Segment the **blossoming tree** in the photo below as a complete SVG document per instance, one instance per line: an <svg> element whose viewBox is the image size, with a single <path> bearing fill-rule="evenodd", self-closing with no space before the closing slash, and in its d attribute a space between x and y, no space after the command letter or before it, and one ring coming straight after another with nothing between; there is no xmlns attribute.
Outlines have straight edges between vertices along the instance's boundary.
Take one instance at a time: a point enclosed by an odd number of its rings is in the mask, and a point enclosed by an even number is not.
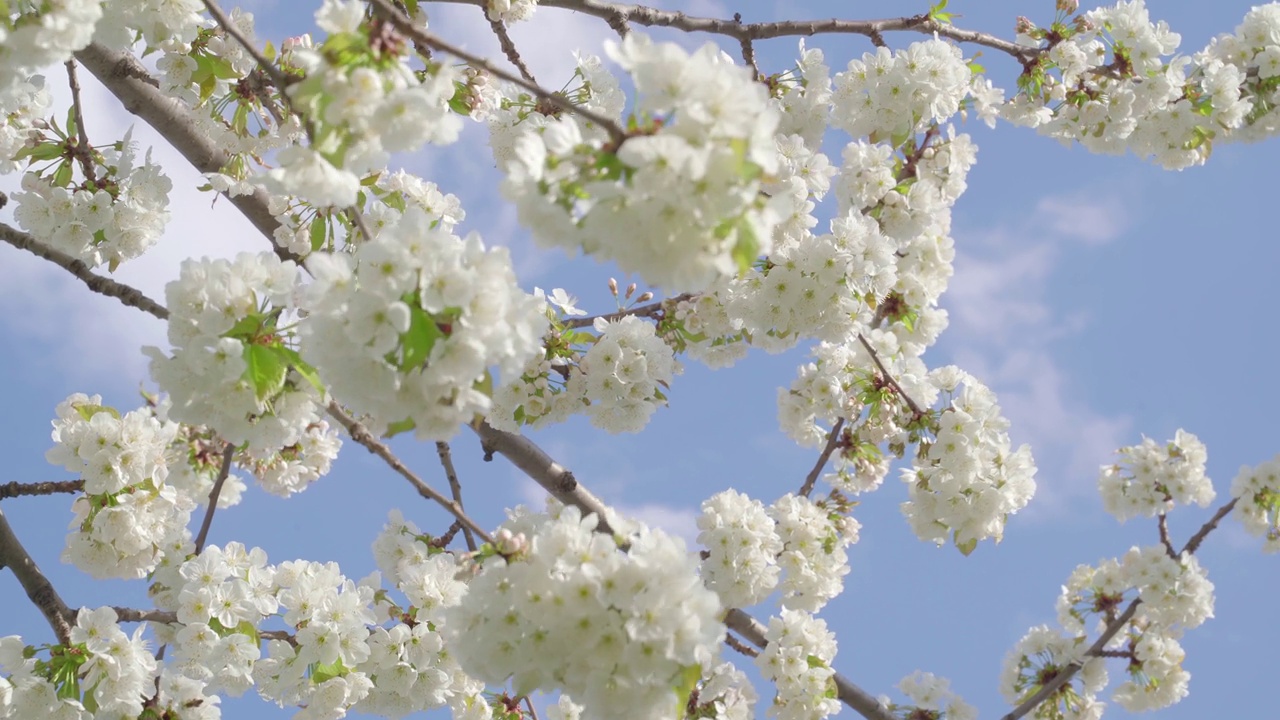
<svg viewBox="0 0 1280 720"><path fill-rule="evenodd" d="M314 16L321 33L268 42L255 36L252 16L205 0L0 0L0 166L22 177L0 239L63 267L93 290L166 322L169 348L146 347L152 388L137 408L107 406L100 395L73 394L56 408L48 460L79 480L0 485L0 498L59 493L74 495L63 559L92 576L145 582L154 607L68 607L0 513L0 557L51 627L0 639L0 718L218 719L221 697L254 692L307 718L339 718L352 711L396 717L434 709L472 720L533 714L532 692L559 694L547 712L557 718L746 718L762 695L771 717L821 719L846 707L868 719L964 720L977 712L931 673L908 675L894 696L873 694L837 671L835 637L818 613L840 594L859 530L854 499L878 490L897 462L908 525L920 539L973 554L1033 499L1036 469L1029 446L1013 447L998 400L981 379L955 366L930 367L923 356L948 323L938 303L952 273L951 216L977 152L960 119L1019 125L1099 153L1131 153L1173 170L1202 164L1217 144L1266 138L1280 128L1280 2L1256 8L1194 56L1175 56L1181 38L1136 0L1088 11L1061 0L1006 39L960 27L944 1L901 19L746 22L594 0L478 0L505 57L478 58L433 31L421 0L324 0ZM1195 553L1228 515L1272 552L1280 548L1280 457L1239 472L1222 501L1205 475L1206 447L1182 430L1172 440L1126 446L1097 479L1105 508L1119 519L1153 519L1159 542L1074 571L1061 587L1057 625L1032 627L1010 652L999 681L1013 718L1099 718L1106 698L1128 710L1163 709L1188 694L1181 638L1213 615L1213 588ZM680 361L727 369L751 352L777 352L811 344L812 358L776 396L782 431L817 456L804 482L775 498L720 491L702 502L697 548L606 507L587 486L521 433L582 415L606 433L638 433L679 389ZM396 510L372 546L381 572L356 582L333 563L273 558L241 543L207 544L216 510L239 502L245 476L282 498L305 491L350 443L365 446L450 519L423 529ZM526 292L501 244L459 232L463 210L446 183L388 169L391 155L456 141L467 122L484 126L505 196L537 243L609 261L653 289L612 288L618 311L589 317L564 290ZM262 233L262 252L185 261L161 303L111 277L164 233L171 181L130 139L88 138L77 75L83 68L161 135ZM593 16L617 33L604 58L580 55L568 85L539 83L506 30L536 13L568 10ZM546 509L512 508L499 528L484 527L466 511L487 499L453 472L449 442L468 433L537 482L552 498ZM763 68L756 44L821 33L864 36L875 51L833 59L801 43L790 67ZM384 440L402 434L436 443L450 487L442 491L394 454ZM1166 513L1187 503L1214 510L1182 544L1167 530ZM993 78L975 60L977 49L1014 58L1021 72ZM652 26L709 34L718 44L651 40ZM70 102L55 107L49 89L55 70L69 81Z"/></svg>

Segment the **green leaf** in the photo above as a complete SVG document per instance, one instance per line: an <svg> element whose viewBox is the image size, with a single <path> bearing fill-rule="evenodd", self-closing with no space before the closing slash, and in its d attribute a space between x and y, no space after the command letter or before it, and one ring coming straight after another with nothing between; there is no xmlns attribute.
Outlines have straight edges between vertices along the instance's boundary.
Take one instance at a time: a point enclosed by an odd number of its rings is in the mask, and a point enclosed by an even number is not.
<svg viewBox="0 0 1280 720"><path fill-rule="evenodd" d="M71 183L73 173L72 164L68 161L64 160L57 169L53 177L52 184L58 187L65 187Z"/></svg>
<svg viewBox="0 0 1280 720"><path fill-rule="evenodd" d="M402 433L414 430L417 424L411 419L405 419L400 421L390 423L386 431L382 437L386 439Z"/></svg>
<svg viewBox="0 0 1280 720"><path fill-rule="evenodd" d="M760 244L751 223L744 217L739 218L737 225L737 240L732 251L732 257L736 261L740 274L748 271L759 255L760 249Z"/></svg>
<svg viewBox="0 0 1280 720"><path fill-rule="evenodd" d="M275 347L250 343L244 346L243 356L247 366L243 377L254 387L256 397L260 400L264 400L276 394L282 389L288 368Z"/></svg>
<svg viewBox="0 0 1280 720"><path fill-rule="evenodd" d="M73 406L76 411L83 419L87 421L91 420L93 416L101 412L107 413L117 420L121 418L120 414L114 407L90 404L78 404Z"/></svg>
<svg viewBox="0 0 1280 720"><path fill-rule="evenodd" d="M401 337L401 354L399 368L403 371L408 371L422 366L428 357L436 341L442 338L444 334L430 315L415 304L410 303L411 316L410 327Z"/></svg>
<svg viewBox="0 0 1280 720"><path fill-rule="evenodd" d="M311 666L312 674L311 678L314 684L318 685L330 679L344 675L347 669L340 659L333 663L324 665L318 664Z"/></svg>
<svg viewBox="0 0 1280 720"><path fill-rule="evenodd" d="M966 557L972 554L978 543L977 538L971 539L963 544L958 541L958 531L953 535L953 539L958 550Z"/></svg>
<svg viewBox="0 0 1280 720"><path fill-rule="evenodd" d="M675 680L673 687L677 701L675 717L683 717L690 698L698 683L701 678L701 667L696 663L682 667Z"/></svg>
<svg viewBox="0 0 1280 720"><path fill-rule="evenodd" d="M303 360L298 352L290 348L277 345L274 349L284 363L293 370L323 395L326 389L315 368Z"/></svg>
<svg viewBox="0 0 1280 720"><path fill-rule="evenodd" d="M269 60L274 62L277 52L273 44L269 41L267 41L264 46L263 51L263 56Z"/></svg>
<svg viewBox="0 0 1280 720"><path fill-rule="evenodd" d="M75 104L73 103L68 109L66 123L68 137L75 137L78 133L78 126L75 120Z"/></svg>
<svg viewBox="0 0 1280 720"><path fill-rule="evenodd" d="M328 233L327 216L323 214L317 214L312 221L310 228L310 246L312 251L318 251L324 244L327 238Z"/></svg>
<svg viewBox="0 0 1280 720"><path fill-rule="evenodd" d="M263 320L263 315L255 312L236 322L231 329L224 333L223 337L237 339L247 342L255 338L259 333L262 328Z"/></svg>
<svg viewBox="0 0 1280 720"><path fill-rule="evenodd" d="M822 658L811 654L806 657L806 661L809 668L813 669L830 667Z"/></svg>
<svg viewBox="0 0 1280 720"><path fill-rule="evenodd" d="M44 161L56 159L62 156L64 150L61 144L57 143L42 143L33 147L24 147L17 152L14 157L14 161L29 157L37 161Z"/></svg>
<svg viewBox="0 0 1280 720"><path fill-rule="evenodd" d="M473 388L487 396L493 397L494 383L492 375L490 371L486 370L482 378L473 383Z"/></svg>

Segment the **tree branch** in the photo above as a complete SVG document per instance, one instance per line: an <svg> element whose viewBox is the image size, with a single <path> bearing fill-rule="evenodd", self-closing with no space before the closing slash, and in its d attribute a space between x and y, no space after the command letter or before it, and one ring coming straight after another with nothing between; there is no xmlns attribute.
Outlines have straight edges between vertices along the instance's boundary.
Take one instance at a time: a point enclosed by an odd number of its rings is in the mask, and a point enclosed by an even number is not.
<svg viewBox="0 0 1280 720"><path fill-rule="evenodd" d="M438 441L436 445L438 456L450 486L452 498L459 508L463 508L461 485L451 457L451 450L449 444L443 441ZM474 537L470 529L466 527L462 527L465 541L469 551L476 552L477 546Z"/></svg>
<svg viewBox="0 0 1280 720"><path fill-rule="evenodd" d="M799 490L799 494L805 497L810 495L821 473L835 449L839 445L845 419L839 417L829 433L827 442L818 459Z"/></svg>
<svg viewBox="0 0 1280 720"><path fill-rule="evenodd" d="M834 673L833 678L837 688L837 697L848 706L868 720L896 720L894 716L874 697L838 673ZM737 609L729 609L725 619L726 625L761 649L767 647L766 628L744 611Z"/></svg>
<svg viewBox="0 0 1280 720"><path fill-rule="evenodd" d="M91 291L120 300L124 305L140 309L162 320L168 319L168 312L166 308L147 297L141 291L113 280L94 274L86 263L70 255L46 246L30 235L6 224L0 222L0 240L55 264L61 267L83 282Z"/></svg>
<svg viewBox="0 0 1280 720"><path fill-rule="evenodd" d="M1187 542L1180 553L1189 553L1194 554L1207 536L1211 532L1216 528L1220 521L1230 513L1238 502L1239 498L1237 497L1224 504Z"/></svg>
<svg viewBox="0 0 1280 720"><path fill-rule="evenodd" d="M687 32L703 32L730 37L741 42L791 36L810 36L822 34L852 34L865 36L873 40L884 33L901 31L940 36L959 42L976 44L1006 53L1023 63L1042 52L989 34L937 23L926 15L870 20L822 19L745 23L739 23L732 20L693 16L677 11L667 11L639 5L605 2L601 0L540 0L539 6L572 10L604 19L613 27L619 24L632 23L643 26L666 27ZM443 2L485 6L485 0L437 0Z"/></svg>
<svg viewBox="0 0 1280 720"><path fill-rule="evenodd" d="M131 53L114 51L96 42L75 54L76 58L118 98L126 109L149 124L201 173L221 172L230 160L231 156L214 142L192 109L161 91L158 83ZM302 264L302 257L276 244L274 233L280 224L269 210L269 192L258 186L252 194L232 196L223 194L272 244L275 252L282 258Z"/></svg>
<svg viewBox="0 0 1280 720"><path fill-rule="evenodd" d="M924 416L925 414L910 396L908 396L882 363L877 353L863 335L859 332L858 340L868 352L888 384L892 387L903 400L916 417Z"/></svg>
<svg viewBox="0 0 1280 720"><path fill-rule="evenodd" d="M0 500L25 496L51 495L60 493L73 494L81 492L84 486L83 480L72 480L68 481L46 481L30 483L21 483L16 481L0 484Z"/></svg>
<svg viewBox="0 0 1280 720"><path fill-rule="evenodd" d="M456 518L464 527L469 528L486 542L493 543L492 537L465 513L460 505L433 489L403 463L387 446L372 435L364 425L354 419L335 401L331 401L327 408L329 415L335 418L347 431L353 440L365 447L413 485L420 495L437 503Z"/></svg>
<svg viewBox="0 0 1280 720"><path fill-rule="evenodd" d="M660 312L664 310L664 305L677 303L695 298L697 294L691 293L683 293L667 299L611 313L595 316L572 318L566 319L564 323L565 327L572 328L588 327L593 325L596 319L603 319L609 321L616 321L628 316L647 317L654 317Z"/></svg>
<svg viewBox="0 0 1280 720"><path fill-rule="evenodd" d="M1026 715L1051 696L1072 679L1083 667L1082 663L1074 662L1067 665L1051 680L1043 685L1040 690L1000 719L1002 720L1016 720ZM1141 598L1135 598L1123 613L1108 625L1096 641L1085 653L1085 657L1098 656L1114 636L1133 618L1141 601Z"/></svg>
<svg viewBox="0 0 1280 720"><path fill-rule="evenodd" d="M560 110L576 114L606 131L614 143L620 145L627 137L626 133L612 120L586 108L575 105L559 94L547 90L535 83L496 67L479 56L467 52L431 34L414 27L408 18L386 0L369 0L370 4L375 7L389 19L401 33L414 40L434 49L454 56L470 65L523 88Z"/></svg>
<svg viewBox="0 0 1280 720"><path fill-rule="evenodd" d="M195 554L199 555L204 548L222 488L229 475L235 448L231 443L226 443L219 472L208 497L208 505L199 531L195 541Z"/></svg>
<svg viewBox="0 0 1280 720"><path fill-rule="evenodd" d="M490 20L489 23L492 30L498 39L500 47L508 61L517 68L523 78L531 83L538 83L521 57L503 22L498 20Z"/></svg>
<svg viewBox="0 0 1280 720"><path fill-rule="evenodd" d="M471 426L480 438L485 462L491 461L495 453L501 454L563 504L578 507L584 515L595 514L599 519L597 531L613 535L617 532L609 525L606 504L577 482L572 472L557 463L538 446L523 436L495 429L486 422L479 422Z"/></svg>
<svg viewBox="0 0 1280 720"><path fill-rule="evenodd" d="M27 596L45 617L61 644L70 645L70 622L73 614L14 534L1 509L0 511L0 568L6 567L10 568L26 592Z"/></svg>
<svg viewBox="0 0 1280 720"><path fill-rule="evenodd" d="M65 63L72 100L72 110L77 132L77 140L78 144L73 153L80 163L87 182L97 188L97 179L92 156L92 148L90 144L85 126L75 61L73 58Z"/></svg>

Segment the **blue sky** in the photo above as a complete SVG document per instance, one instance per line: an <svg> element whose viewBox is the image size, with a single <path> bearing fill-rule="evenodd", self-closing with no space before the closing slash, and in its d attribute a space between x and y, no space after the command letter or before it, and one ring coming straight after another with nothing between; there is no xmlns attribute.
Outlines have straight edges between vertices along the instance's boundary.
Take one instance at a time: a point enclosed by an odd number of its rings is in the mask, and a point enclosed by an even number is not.
<svg viewBox="0 0 1280 720"><path fill-rule="evenodd" d="M916 541L898 510L906 491L892 480L857 509L863 539L852 548L845 593L821 612L842 642L836 669L873 694L890 693L897 680L917 669L942 675L987 718L1007 712L996 688L1002 658L1029 626L1053 621L1058 589L1074 567L1156 541L1153 523L1119 523L1103 512L1095 491L1096 471L1115 447L1149 436L1163 442L1182 426L1208 445L1209 472L1221 497L1238 469L1280 453L1280 386L1274 377L1277 323L1265 308L1276 306L1275 168L1280 167L1280 143L1219 146L1208 166L1171 174L1131 157L1101 157L1003 124L993 131L972 122L965 126L981 147L966 193L955 207L956 275L944 300L952 325L925 358L932 367L955 362L987 382L999 394L1015 443L1031 442L1039 467L1039 492L1028 509L1010 520L1003 545L984 544L970 557ZM699 502L731 486L767 502L798 487L816 454L794 446L776 427L776 388L790 384L804 351L775 356L756 353L730 370L711 372L690 361L672 388L670 403L641 435L608 436L578 419L532 437L606 501L692 539ZM162 324L89 292L52 266L4 245L0 250L0 367L7 410L0 421L1 482L61 479L67 474L43 462L54 406L72 392L99 393L122 409L136 407L146 368L138 346L163 343ZM241 505L216 515L210 542L261 545L274 563L296 558L339 561L349 578L374 570L370 545L392 507L437 533L448 522L364 450L348 443L332 475L287 502L251 488ZM1217 617L1185 637L1191 696L1159 716L1173 720L1221 716L1271 717L1279 626L1266 620L1280 589L1280 573L1230 521L1207 542L1200 557L1217 589ZM511 247L525 287L566 287L592 312L612 311L605 285L610 267L535 250L495 191L495 174L480 128L472 127L459 145L404 159L405 165L461 197L468 216L462 228ZM174 182L173 213L165 239L151 254L122 268L117 276L159 298L182 257L264 249L265 243L226 203L192 191L196 176L166 147L156 153ZM70 514L68 497L9 499L2 510L70 605L144 605L142 583L98 583L58 560ZM594 19L546 8L512 34L540 80L558 87L572 65L568 46L596 53L609 28ZM452 446L470 507L482 524L495 525L504 506L541 499L536 487L500 459L483 464L475 438L464 434ZM926 10L926 3L759 2L730 7L703 0L680 7L688 13L725 16L740 8L746 20L842 16L879 17ZM1183 35L1182 52L1195 52L1214 34L1233 30L1251 4L1225 0L1214 3L1160 3L1154 12ZM1009 37L1017 14L1048 22L1053 2L954 0L957 24ZM9 573L0 573L0 632L44 643L51 634ZM433 13L433 28L477 51L496 48L476 8L447 6ZM84 73L90 139L117 139L133 120ZM276 41L311 27L292 2L256 2L259 35ZM393 446L429 481L444 486L433 446L397 438ZM833 72L871 47L863 37L819 38ZM226 718L288 718L292 713L251 698L224 703ZM781 71L794 59L794 38L760 45L762 70ZM1209 514L1195 509L1171 516L1175 540L1184 540ZM988 53L983 58L997 85L1012 87L1014 65ZM901 48L920 36L894 34L889 44ZM836 158L845 138L832 135L826 150ZM141 124L134 137L161 145ZM1116 706L1106 717L1128 717Z"/></svg>

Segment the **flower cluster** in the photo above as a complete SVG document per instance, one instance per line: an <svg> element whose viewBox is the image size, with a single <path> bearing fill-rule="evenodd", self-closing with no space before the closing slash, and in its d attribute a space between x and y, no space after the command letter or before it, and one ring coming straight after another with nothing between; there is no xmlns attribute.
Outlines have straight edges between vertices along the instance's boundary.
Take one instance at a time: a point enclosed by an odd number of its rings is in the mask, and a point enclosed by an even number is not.
<svg viewBox="0 0 1280 720"><path fill-rule="evenodd" d="M586 126L570 115L534 126L515 140L511 159L504 164L504 193L517 204L521 218L541 244L577 249L642 276L650 285L672 289L703 289L718 277L737 272L768 251L777 213L761 190L761 178L774 172L779 164L774 136L779 117L762 85L753 81L749 71L734 64L712 43L691 54L675 43L655 43L638 33L629 33L620 44L609 43L610 56L632 75L639 97L625 138L610 138L600 127Z"/></svg>
<svg viewBox="0 0 1280 720"><path fill-rule="evenodd" d="M785 574L781 583L783 594L781 602L784 608L816 612L843 590L843 576L850 572L845 547L857 542L860 524L852 518L829 509L804 496L788 494L776 501L769 509L769 514L776 524L776 531L784 549L777 559Z"/></svg>
<svg viewBox="0 0 1280 720"><path fill-rule="evenodd" d="M911 44L906 50L895 52L884 46L858 60L850 61L847 70L836 75L831 119L833 126L846 131L855 138L869 137L874 141L896 139L895 144L924 125L945 120L957 112L970 89L971 71L956 45L937 38Z"/></svg>
<svg viewBox="0 0 1280 720"><path fill-rule="evenodd" d="M108 606L94 610L81 608L70 631L70 645L51 647L49 661L36 659L36 648L25 647L18 636L0 637L0 672L9 676L0 676L0 718L50 718L54 720L87 720L91 717L138 717L143 711L145 701L150 706L156 693L157 663L142 637L145 628L139 627L131 637L118 626L116 612ZM207 708L194 710L189 716L195 720L217 720L216 699ZM168 704L162 696L157 704L162 707ZM94 708L92 715L86 708Z"/></svg>
<svg viewBox="0 0 1280 720"><path fill-rule="evenodd" d="M449 110L458 73L450 65L436 65L420 79L405 58L396 56L395 45L377 37L376 30L365 18L365 4L354 0L326 0L316 14L317 25L331 35L316 49L297 47L290 55L292 65L306 77L287 89L292 109L303 114L313 126L311 147L287 147L277 158L280 166L259 179L271 192L300 197L319 207L346 207L356 204L361 175L384 168L391 152L413 151L428 142L447 145L457 139L462 121Z"/></svg>
<svg viewBox="0 0 1280 720"><path fill-rule="evenodd" d="M686 700L675 693L691 670L698 672L715 658L725 629L718 618L720 603L698 578L696 560L686 552L682 541L655 530L639 529L624 552L613 537L595 532L597 517L583 517L575 507L565 507L555 518L529 517L510 524L507 535L522 527L531 530L523 543L511 542L512 549L528 548L516 555L492 557L481 565L462 602L446 611L445 635L461 666L472 676L495 685L512 679L516 693L557 689L567 692L594 718L669 718L673 706Z"/></svg>
<svg viewBox="0 0 1280 720"><path fill-rule="evenodd" d="M848 453L841 453L834 458L834 471L823 478L839 491L855 494L877 489L888 472L888 465L866 448L888 441L902 447L910 437L903 426L911 421L911 411L897 391L886 383L874 357L855 336L841 343L821 343L813 351L814 361L801 367L790 388L778 391L779 422L783 430L801 446L820 447L826 440L829 426L841 419L856 423L856 433ZM928 372L922 361L903 352L895 333L874 329L863 336L889 374L906 395L922 407L932 405L938 396L938 388L928 378Z"/></svg>
<svg viewBox="0 0 1280 720"><path fill-rule="evenodd" d="M108 0L104 4L106 10L94 33L94 41L122 50L129 49L140 35L148 47L178 52L188 50L203 26L208 22L203 16L204 5L199 0ZM215 52L223 49L215 47Z"/></svg>
<svg viewBox="0 0 1280 720"><path fill-rule="evenodd" d="M98 0L58 0L37 5L38 11L23 13L25 3L14 8L16 16L7 11L0 18L0 80L0 92L6 90L5 85L18 83L27 75L25 71L61 63L71 58L72 54L88 45L93 37L96 23L103 17L102 3Z"/></svg>
<svg viewBox="0 0 1280 720"><path fill-rule="evenodd" d="M150 150L141 166L135 164L135 148L129 133L121 142L105 148L83 151L93 156L94 178L78 184L72 182L73 171L83 166L66 155L66 146L78 143L73 132L64 134L54 128L56 136L32 139L16 158L30 157L34 160L60 160L46 168L47 172L28 172L22 176L22 191L13 194L17 205L13 214L19 225L53 247L95 267L106 264L113 271L123 262L139 256L159 240L169 217L167 206L172 183L151 160Z"/></svg>
<svg viewBox="0 0 1280 720"><path fill-rule="evenodd" d="M976 709L950 690L950 683L947 679L937 677L931 673L918 671L900 681L898 689L912 701L911 709L918 714L908 714L907 717L929 717L938 720L977 720L978 714ZM898 706L891 706L891 709L898 710Z"/></svg>
<svg viewBox="0 0 1280 720"><path fill-rule="evenodd" d="M374 553L385 580L399 590L410 601L407 608L389 607L389 616L411 619L388 628L375 627L369 639L370 657L358 667L373 680L373 688L356 709L364 712L398 717L414 711L437 708L447 703L459 710L482 690L483 685L464 674L450 651L446 650L440 631L444 626L446 609L460 603L467 586L457 579L459 568L454 556L428 545L431 539L393 510L389 520L374 544Z"/></svg>
<svg viewBox="0 0 1280 720"><path fill-rule="evenodd" d="M780 720L819 720L837 712L841 706L834 687L834 671L831 666L837 652L835 637L828 629L825 622L803 611L783 609L780 615L771 618L765 635L768 645L756 658L756 664L765 678L776 685L777 692L767 714Z"/></svg>
<svg viewBox="0 0 1280 720"><path fill-rule="evenodd" d="M1174 439L1163 446L1146 437L1140 445L1119 448L1120 463L1103 466L1099 479L1099 488L1106 510L1122 521L1139 516L1151 517L1168 512L1177 504L1195 504L1206 508L1215 496L1211 481L1205 474L1206 449L1196 436L1179 429Z"/></svg>
<svg viewBox="0 0 1280 720"><path fill-rule="evenodd" d="M1266 538L1262 549L1267 553L1280 552L1280 454L1272 459L1252 468L1243 465L1233 481L1230 492L1231 496L1239 499L1234 513L1249 534Z"/></svg>
<svg viewBox="0 0 1280 720"><path fill-rule="evenodd" d="M755 717L754 711L758 700L757 693L744 673L729 662L723 662L713 668L704 678L698 689L698 699L696 710L690 713L689 717L706 718L713 720L750 720Z"/></svg>
<svg viewBox="0 0 1280 720"><path fill-rule="evenodd" d="M291 335L284 328L293 317L298 278L297 265L268 253L240 253L233 262L222 259L187 260L182 264L180 278L166 285L166 298L170 313L168 335L173 354L170 358L154 347L143 348L151 358L151 376L170 396L169 416L192 425L205 424L235 446L245 446L267 489L282 496L300 490L327 471L340 446L336 433L321 416L319 380L293 347Z"/></svg>
<svg viewBox="0 0 1280 720"><path fill-rule="evenodd" d="M1170 58L1182 39L1163 22L1152 22L1143 0L1126 0L1113 6L1089 11L1069 22L1056 22L1052 29L1038 28L1026 21L1020 29L1021 41L1047 50L1037 57L1037 66L1020 80L1020 94L1001 110L1004 117L1015 123L1030 126L1065 143L1079 142L1094 152L1121 154L1127 149L1173 170L1204 163L1215 141L1235 139L1254 140L1278 133L1280 124L1272 98L1280 72L1280 15L1274 4L1252 8L1234 34L1220 36L1193 57Z"/></svg>
<svg viewBox="0 0 1280 720"><path fill-rule="evenodd" d="M778 136L797 135L802 138L805 145L816 151L827 128L832 100L832 83L822 50L806 48L803 37L799 44L800 59L794 69L771 77L766 80L771 90L772 101L779 111L781 118L777 132Z"/></svg>
<svg viewBox="0 0 1280 720"><path fill-rule="evenodd" d="M656 336L653 324L631 315L614 322L598 319L594 325L599 337L578 363L578 371L570 377L567 394L570 399L579 398L590 404L585 410L594 425L614 433L640 431L658 406L667 400L661 388L667 388L680 368L669 346Z"/></svg>
<svg viewBox="0 0 1280 720"><path fill-rule="evenodd" d="M1019 705L1040 690L1044 683L1065 671L1068 666L1077 665L1081 668L1050 700L1040 706L1037 717L1071 720L1100 720L1106 704L1096 698L1109 681L1104 658L1084 655L1089 646L1086 638L1073 635L1066 635L1045 625L1032 627L1006 655L999 683L1000 691L1010 705Z"/></svg>
<svg viewBox="0 0 1280 720"><path fill-rule="evenodd" d="M671 347L658 337L653 324L634 316L626 316L613 321L598 317L592 325L598 336L579 329L558 328L544 355L530 359L517 377L504 383L494 396L494 408L489 420L496 428L514 431L523 424L539 427L563 420L576 413L586 413L593 425L612 433L637 432L643 429L660 404L666 404L665 391L681 368ZM555 314L550 308L558 303L554 297L546 301L548 317L555 320ZM585 315L569 304L570 311Z"/></svg>
<svg viewBox="0 0 1280 720"><path fill-rule="evenodd" d="M101 397L76 393L57 406L52 437L55 444L46 454L48 461L80 474L84 482L84 492L72 505L74 516L63 559L96 577L139 578L154 570L171 544L182 544L189 536L185 528L196 503L167 482L169 467L168 449L178 433L178 424L160 421L146 410L134 410L122 416L118 411L102 405Z"/></svg>
<svg viewBox="0 0 1280 720"><path fill-rule="evenodd" d="M1002 539L1005 518L1026 506L1035 490L1035 468L1028 445L1012 450L1006 431L1010 423L1001 414L994 393L958 368L950 366L930 372L930 379L939 390L951 396L951 402L938 416L936 434L915 459L913 468L903 470L903 481L907 483L909 500L902 507L918 537L942 544L952 533L955 546L967 554L984 538ZM962 382L965 388L956 396L956 389Z"/></svg>
<svg viewBox="0 0 1280 720"><path fill-rule="evenodd" d="M1195 628L1212 616L1214 587L1193 555L1185 554L1180 558L1170 557L1165 548L1157 545L1144 548L1132 548L1121 560L1105 560L1096 567L1078 566L1064 588L1057 605L1060 624L1071 633L1084 634L1090 630L1085 623L1088 615L1098 613L1098 608L1114 608L1128 590L1135 590L1142 600L1136 618L1160 625L1168 632L1180 634L1183 630ZM1100 626L1112 618L1099 616Z"/></svg>
<svg viewBox="0 0 1280 720"><path fill-rule="evenodd" d="M378 235L349 254L314 253L307 263L316 280L308 287L304 306L309 316L300 328L303 353L328 381L330 390L356 411L370 415L373 432L415 429L419 438L451 438L463 424L489 411L488 368L497 365L504 377L512 375L541 348L540 339L547 325L542 302L518 288L506 248L487 249L474 233L464 240L442 228L421 207L409 206L395 222L388 222Z"/></svg>
<svg viewBox="0 0 1280 720"><path fill-rule="evenodd" d="M46 77L39 75L24 78L15 78L7 85L0 82L0 174L9 174L19 170L26 164L14 159L26 145L31 132L42 122L53 101L46 86Z"/></svg>
<svg viewBox="0 0 1280 720"><path fill-rule="evenodd" d="M697 524L701 531L697 538L698 543L706 549L708 554L703 560L701 573L707 586L716 592L725 607L746 608L763 601L778 585L780 573L777 560L784 546L776 531L776 525L762 503L734 490L728 490L717 494L703 502Z"/></svg>

